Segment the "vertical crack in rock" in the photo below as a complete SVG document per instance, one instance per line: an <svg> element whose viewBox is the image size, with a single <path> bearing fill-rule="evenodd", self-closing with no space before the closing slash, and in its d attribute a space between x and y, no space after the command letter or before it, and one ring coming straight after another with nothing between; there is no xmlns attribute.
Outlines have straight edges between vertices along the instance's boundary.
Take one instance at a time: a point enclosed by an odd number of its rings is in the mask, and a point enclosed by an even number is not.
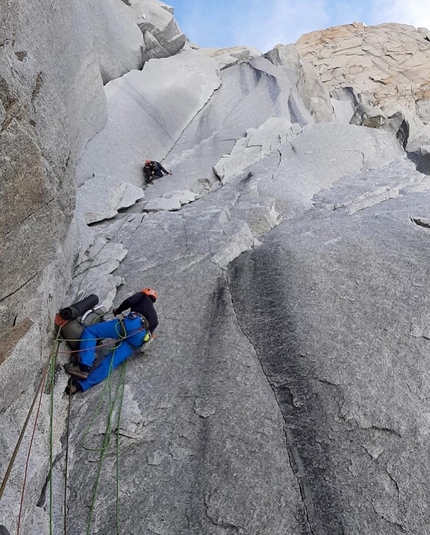
<svg viewBox="0 0 430 535"><path fill-rule="evenodd" d="M34 106L34 102L39 95L40 93L43 82L43 77L42 72L39 72L37 76L35 86L32 93L31 100L32 105Z"/></svg>
<svg viewBox="0 0 430 535"><path fill-rule="evenodd" d="M241 330L253 347L284 419L284 429L287 449L292 471L297 480L303 503L303 528L309 533L321 535L342 535L346 532L343 523L343 499L336 491L337 463L336 451L339 447L326 435L330 418L335 417L325 409L324 396L320 389L315 388L314 373L310 359L300 358L303 351L301 340L297 335L298 327L293 309L294 295L289 296L290 288L295 287L288 270L290 260L286 252L272 242L270 246L263 246L243 254L231 263L226 276L236 319Z"/></svg>
<svg viewBox="0 0 430 535"><path fill-rule="evenodd" d="M300 492L304 508L307 526L311 535L317 535L312 526L312 520L315 515L313 504L312 496L303 478L305 471L298 451L294 446L294 440L290 431L286 425L284 425L284 430L287 454L292 472L296 478ZM223 274L226 285L228 289L233 313L239 328L242 333L248 341L255 353L260 364L260 368L272 390L274 399L278 406L281 414L283 414L283 410L272 381L268 375L263 365L257 349L255 345L243 328L236 312L235 307L232 289L226 271L223 269Z"/></svg>
<svg viewBox="0 0 430 535"><path fill-rule="evenodd" d="M397 481L391 473L389 469L391 467L387 466L386 468L386 472L389 478L393 483L397 491L398 495L400 495L400 487Z"/></svg>
<svg viewBox="0 0 430 535"><path fill-rule="evenodd" d="M277 154L278 152L279 158L278 163L271 176L271 180L274 180L275 176L279 169L281 165L282 161L282 153L280 149L277 149Z"/></svg>
<svg viewBox="0 0 430 535"><path fill-rule="evenodd" d="M36 503L37 508L38 507L42 507L45 505L46 497L46 493L50 479L50 471L48 468L48 472L45 479L39 498ZM52 468L52 473L54 473L54 469L63 454L63 450L53 459Z"/></svg>
<svg viewBox="0 0 430 535"><path fill-rule="evenodd" d="M213 90L204 104L198 109L194 115L185 126L177 137L172 146L167 153L164 159L166 159L175 148L179 142L185 132L190 126L193 122L206 107L210 103L212 98L216 91L220 89L222 82L220 78L220 83L218 87Z"/></svg>

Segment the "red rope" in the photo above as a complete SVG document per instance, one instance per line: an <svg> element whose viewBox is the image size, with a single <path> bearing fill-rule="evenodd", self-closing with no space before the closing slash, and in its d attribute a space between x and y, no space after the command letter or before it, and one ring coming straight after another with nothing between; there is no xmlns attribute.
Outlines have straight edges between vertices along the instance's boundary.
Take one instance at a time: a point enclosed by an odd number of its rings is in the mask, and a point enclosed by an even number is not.
<svg viewBox="0 0 430 535"><path fill-rule="evenodd" d="M40 389L40 396L34 423L33 430L30 442L25 466L24 479L22 489L20 502L20 506L18 518L17 531L17 535L19 535L21 522L24 499L26 485L31 451L36 431L37 424L45 385L47 374L47 370L50 368L47 366L42 382ZM50 356L53 358L53 355Z"/></svg>

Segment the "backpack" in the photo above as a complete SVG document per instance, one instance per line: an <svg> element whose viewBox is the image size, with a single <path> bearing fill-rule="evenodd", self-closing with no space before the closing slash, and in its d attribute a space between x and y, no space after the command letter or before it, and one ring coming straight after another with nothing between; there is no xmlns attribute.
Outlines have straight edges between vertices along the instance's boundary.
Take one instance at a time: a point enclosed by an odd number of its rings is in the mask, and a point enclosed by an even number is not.
<svg viewBox="0 0 430 535"><path fill-rule="evenodd" d="M56 315L55 324L60 331L61 336L67 343L72 351L79 350L80 341L82 334L86 327L102 322L107 311L102 307L97 307L99 299L94 293L84 299L60 310L60 312Z"/></svg>

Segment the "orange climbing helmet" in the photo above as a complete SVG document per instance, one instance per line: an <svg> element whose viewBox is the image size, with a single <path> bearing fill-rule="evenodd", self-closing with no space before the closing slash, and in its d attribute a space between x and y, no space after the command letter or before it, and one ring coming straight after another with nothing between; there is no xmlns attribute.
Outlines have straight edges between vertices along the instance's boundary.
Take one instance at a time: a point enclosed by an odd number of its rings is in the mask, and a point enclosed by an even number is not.
<svg viewBox="0 0 430 535"><path fill-rule="evenodd" d="M145 164L148 165L151 163L151 160L147 159L146 158Z"/></svg>
<svg viewBox="0 0 430 535"><path fill-rule="evenodd" d="M151 298L154 303L156 301L158 296L156 291L154 289L150 288L145 288L142 290L142 294L143 293Z"/></svg>

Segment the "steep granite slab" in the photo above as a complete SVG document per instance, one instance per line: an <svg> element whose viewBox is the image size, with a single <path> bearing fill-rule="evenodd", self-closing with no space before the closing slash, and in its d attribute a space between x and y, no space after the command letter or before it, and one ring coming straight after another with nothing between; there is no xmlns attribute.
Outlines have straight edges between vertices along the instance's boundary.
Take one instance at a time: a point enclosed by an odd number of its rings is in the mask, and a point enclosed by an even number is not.
<svg viewBox="0 0 430 535"><path fill-rule="evenodd" d="M127 419L120 440L120 525L122 530L147 534L162 529L167 535L182 532L216 534L224 526L251 532L268 529L274 534L291 533L299 535L305 522L298 489L284 447L285 441L280 414L249 343L236 322L222 271L207 257L204 261L206 239L201 242L193 238L203 231L213 232L214 246L216 238L212 222L216 215L203 206L199 210L199 220L191 214L183 216L168 213L148 215L140 228L123 241L129 251L125 273L128 282L117 299L124 298L131 288L147 284L157 287L160 296L157 308L161 319L157 340L153 342L146 356L134 357L127 363L128 403L134 406L134 420L141 423L130 428ZM82 505L90 500L95 465L79 445L84 429L80 422L89 416L90 407L83 397L76 399L73 412L71 441L73 464L71 476L69 527L78 533L85 528L89 518ZM101 510L97 504L94 520L99 530L110 531L115 524L110 460L101 478L98 495L104 503ZM104 421L102 417L94 424L92 438L96 440L98 430L103 429ZM186 303L186 309L194 312L185 319L177 303ZM101 389L94 389L85 398L99 399ZM110 459L114 450L108 449L106 458Z"/></svg>
<svg viewBox="0 0 430 535"><path fill-rule="evenodd" d="M237 140L246 136L246 131L250 128L257 128L271 117L284 117L292 123L298 123L302 126L312 124L314 120L306 108L291 81L283 70L264 58L259 57L221 71L222 85L211 98L207 106L194 118L168 156L166 160L174 172L175 188L191 189L198 179L208 180L212 183L217 183L217 179L213 171L213 165L225 154L230 153ZM162 189L162 181L158 181L147 193L148 197L159 196Z"/></svg>
<svg viewBox="0 0 430 535"><path fill-rule="evenodd" d="M94 46L100 69L101 76L104 84L127 73L134 69L141 69L143 65L144 38L135 21L134 12L120 0L91 0L92 20L92 25L94 36Z"/></svg>
<svg viewBox="0 0 430 535"><path fill-rule="evenodd" d="M105 175L140 186L143 182L143 165L146 158L162 160L194 117L210 98L220 84L217 65L214 61L195 51L187 51L174 58L148 61L143 71L132 71L123 77L107 84L106 91L109 118L106 127L88 143L84 153L78 164L77 173L78 184L82 184L95 173Z"/></svg>
<svg viewBox="0 0 430 535"><path fill-rule="evenodd" d="M264 56L275 65L282 68L296 88L303 102L316 122L332 122L337 118L327 90L310 62L298 53L297 48L293 45L277 45L274 49L266 53Z"/></svg>
<svg viewBox="0 0 430 535"><path fill-rule="evenodd" d="M348 174L357 175L368 167L404 158L404 154L395 139L386 133L350 125L311 125L292 141L298 142L294 152L288 142L282 148L282 166L278 156L267 156L217 191L184 207L178 212L157 212L135 220L114 237L130 251L117 272L126 281L120 289L115 304L143 285L154 286L160 295L156 305L160 320L157 336L145 356L137 354L127 362L127 402L133 406L133 417L126 416L120 437L120 529L148 534L162 529L166 535L176 535L178 530L193 534L215 534L226 528L243 533L298 534L315 534L316 518L322 507L331 527L338 525L328 518L337 511L336 491L327 483L321 484L321 501L303 484L302 465L309 467L299 448L294 449L295 432L279 418L284 408L258 359L265 352L255 340L257 334L265 339L268 353L287 323L267 323L260 317L254 323L236 312L237 294L236 282L225 276L230 263L241 253L253 247L258 251L263 234L286 218L293 221L309 208L313 211L328 213L312 206L312 195ZM102 385L74 399L71 437L70 526L76 532L84 530L89 519L82 506L90 501L96 471L95 458L80 447L82 434L103 389ZM94 520L98 530L110 532L116 524L112 478L114 451L111 446L107 453L108 467L101 477ZM251 308L264 314L262 295L249 289L241 295ZM94 425L92 436L95 442L106 422L101 415ZM262 262L269 280L276 276L277 263L270 267ZM290 210L298 196L301 200L301 210ZM283 298L279 308L288 309L288 301ZM282 208L277 217L273 204ZM418 176L412 165L408 171ZM118 369L113 380L120 379ZM296 190L289 193L294 182Z"/></svg>
<svg viewBox="0 0 430 535"><path fill-rule="evenodd" d="M407 195L383 202L350 215L345 212L314 209L279 226L259 249L243 255L233 263L228 276L237 317L255 348L284 415L290 456L297 460L296 473L307 508L312 533L342 534L349 533L392 535L397 532L414 534L426 532L425 498L430 475L428 435L429 349L426 337L428 320L428 230L417 225L409 218L413 214L428 217L429 192ZM417 174L410 165L409 176Z"/></svg>

